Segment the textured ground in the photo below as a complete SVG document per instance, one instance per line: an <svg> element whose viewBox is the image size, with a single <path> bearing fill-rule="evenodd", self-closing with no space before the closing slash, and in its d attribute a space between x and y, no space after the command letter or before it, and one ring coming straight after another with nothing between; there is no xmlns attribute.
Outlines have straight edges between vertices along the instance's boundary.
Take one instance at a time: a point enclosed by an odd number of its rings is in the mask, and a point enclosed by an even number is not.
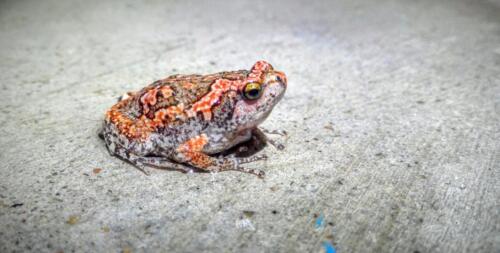
<svg viewBox="0 0 500 253"><path fill-rule="evenodd" d="M331 244L339 252L500 252L500 3L491 1L296 1L240 3L211 1L209 5L191 1L71 2L53 1L2 1L0 7L0 252L144 252L321 252ZM97 133L105 110L125 91L135 90L152 81L176 73L203 73L248 68L258 59L266 59L289 75L289 88L285 97L264 125L270 129L288 130L287 150L280 152L268 146L263 151L272 159L253 165L268 171L265 181L242 173L190 174L155 170L149 178L122 161L109 156Z"/></svg>

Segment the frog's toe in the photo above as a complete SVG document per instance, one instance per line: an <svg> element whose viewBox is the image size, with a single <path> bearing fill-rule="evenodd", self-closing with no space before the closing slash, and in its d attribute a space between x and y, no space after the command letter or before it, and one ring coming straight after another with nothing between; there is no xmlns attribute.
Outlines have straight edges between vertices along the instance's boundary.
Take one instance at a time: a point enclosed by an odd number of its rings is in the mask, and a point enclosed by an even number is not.
<svg viewBox="0 0 500 253"><path fill-rule="evenodd" d="M278 150L283 150L285 149L285 145L282 143L278 141L271 139L270 140L268 137L267 142L270 144L275 148Z"/></svg>
<svg viewBox="0 0 500 253"><path fill-rule="evenodd" d="M249 147L247 146L242 146L238 147L238 148L237 152L239 153L243 153L248 151L249 149Z"/></svg>
<svg viewBox="0 0 500 253"><path fill-rule="evenodd" d="M132 165L138 169L145 174L145 175L150 176L151 174L148 169L146 165L142 163L137 160L129 160L130 163L132 163Z"/></svg>
<svg viewBox="0 0 500 253"><path fill-rule="evenodd" d="M271 134L278 135L286 137L289 134L284 130L270 130L260 127L260 129L261 129L263 133L267 134Z"/></svg>
<svg viewBox="0 0 500 253"><path fill-rule="evenodd" d="M237 164L241 164L254 162L263 160L267 160L268 159L267 155L263 154L259 155L257 155L249 157L237 158L235 158Z"/></svg>
<svg viewBox="0 0 500 253"><path fill-rule="evenodd" d="M260 178L264 178L265 176L265 172L261 170L257 169L241 167L242 166L237 166L237 167L233 169L236 171L238 171L246 173L253 174L259 177Z"/></svg>

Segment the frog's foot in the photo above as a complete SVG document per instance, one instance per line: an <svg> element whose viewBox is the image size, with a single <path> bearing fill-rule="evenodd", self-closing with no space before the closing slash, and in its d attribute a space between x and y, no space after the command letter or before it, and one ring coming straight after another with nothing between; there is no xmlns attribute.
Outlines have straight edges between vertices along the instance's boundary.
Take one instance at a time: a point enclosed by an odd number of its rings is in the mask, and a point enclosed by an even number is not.
<svg viewBox="0 0 500 253"><path fill-rule="evenodd" d="M267 141L270 144L275 148L278 150L283 150L285 149L285 145L282 143L278 141L268 138Z"/></svg>
<svg viewBox="0 0 500 253"><path fill-rule="evenodd" d="M266 134L281 135L279 136L287 137L288 135L288 133L284 130L270 130L260 127L259 127L262 132Z"/></svg>
<svg viewBox="0 0 500 253"><path fill-rule="evenodd" d="M215 165L209 166L206 170L213 171L226 171L230 170L243 172L256 175L261 178L265 177L265 172L261 170L257 169L248 168L240 166L241 164L250 163L262 160L267 160L267 155L255 155L257 156L239 158L235 157L231 158L223 158L215 159Z"/></svg>
<svg viewBox="0 0 500 253"><path fill-rule="evenodd" d="M285 145L280 141L273 139L266 135L266 134L273 135L278 135L285 138L285 142L288 138L288 136L286 131L282 130L273 130L271 131L261 127L257 129L256 128L255 135L265 139L265 141L271 145L278 150L283 150L285 149Z"/></svg>
<svg viewBox="0 0 500 253"><path fill-rule="evenodd" d="M242 172L250 174L254 174L260 178L264 178L265 174L265 172L261 170L258 169L248 168L241 166L240 167L240 162L243 163L249 163L254 161L261 160L261 159L254 158L256 159L251 159L252 157L248 158L244 158L244 160L240 161L239 162L240 158L236 159L223 159L220 164L214 166L210 166L208 169L212 171L227 171L229 170Z"/></svg>
<svg viewBox="0 0 500 253"><path fill-rule="evenodd" d="M240 166L242 164L249 163L262 160L266 160L267 156L263 155L259 155L250 157L226 157L220 158L212 157L200 152L195 153L183 153L189 159L187 163L199 169L211 172L217 172L233 170L256 175L261 178L263 178L265 174L263 171L257 169L247 168Z"/></svg>

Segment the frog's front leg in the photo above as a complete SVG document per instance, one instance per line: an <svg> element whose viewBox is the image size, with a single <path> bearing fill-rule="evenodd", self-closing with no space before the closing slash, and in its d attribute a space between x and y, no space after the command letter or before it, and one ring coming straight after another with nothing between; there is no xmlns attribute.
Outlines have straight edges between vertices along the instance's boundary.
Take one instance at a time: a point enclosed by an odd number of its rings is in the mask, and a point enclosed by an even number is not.
<svg viewBox="0 0 500 253"><path fill-rule="evenodd" d="M255 156L246 158L226 157L222 157L218 158L210 156L207 154L203 153L203 148L208 142L208 138L204 133L183 143L176 149L178 158L191 165L202 170L213 172L232 170L253 174L264 178L265 173L261 170L242 167L241 164L253 162L267 159L266 155Z"/></svg>
<svg viewBox="0 0 500 253"><path fill-rule="evenodd" d="M254 137L261 139L270 144L275 148L278 150L282 150L285 149L285 145L279 141L273 139L266 135L266 134L273 135L277 135L281 136L285 138L286 141L287 137L288 139L287 132L283 130L268 130L264 128L260 127L253 129L252 133Z"/></svg>

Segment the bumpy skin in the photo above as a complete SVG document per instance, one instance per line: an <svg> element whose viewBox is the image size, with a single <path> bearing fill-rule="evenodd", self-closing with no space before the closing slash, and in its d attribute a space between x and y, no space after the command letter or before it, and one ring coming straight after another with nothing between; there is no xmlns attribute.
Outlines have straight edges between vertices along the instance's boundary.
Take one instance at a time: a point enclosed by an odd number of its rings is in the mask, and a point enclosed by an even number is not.
<svg viewBox="0 0 500 253"><path fill-rule="evenodd" d="M111 154L128 161L147 173L146 166L186 171L190 171L194 168L210 171L236 170L263 176L263 171L244 168L239 164L265 159L264 155L245 158L214 157L210 155L217 154L251 138L251 133L269 114L285 93L287 82L284 73L277 71L267 62L259 61L249 71L245 70L223 72L207 75L176 75L154 82L136 93L130 93L107 111L102 132L106 145ZM245 87L251 83L258 83L261 88L261 95L257 98L249 99L244 94Z"/></svg>

